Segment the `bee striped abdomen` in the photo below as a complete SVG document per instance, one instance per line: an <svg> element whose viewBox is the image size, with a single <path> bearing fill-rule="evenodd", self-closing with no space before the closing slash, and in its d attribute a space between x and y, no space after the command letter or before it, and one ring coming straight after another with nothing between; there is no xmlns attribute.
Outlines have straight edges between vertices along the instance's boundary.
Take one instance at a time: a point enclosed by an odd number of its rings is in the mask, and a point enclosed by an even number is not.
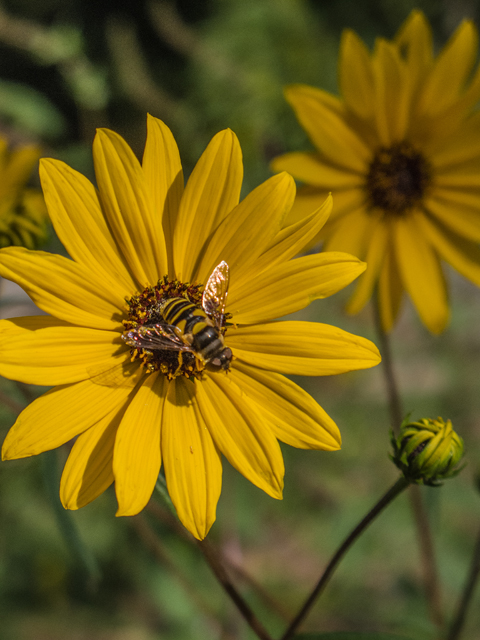
<svg viewBox="0 0 480 640"><path fill-rule="evenodd" d="M175 326L182 340L191 347L205 362L209 361L221 351L224 347L223 337L202 308L194 304L183 298L173 298L166 301L161 310L162 315L167 323Z"/></svg>

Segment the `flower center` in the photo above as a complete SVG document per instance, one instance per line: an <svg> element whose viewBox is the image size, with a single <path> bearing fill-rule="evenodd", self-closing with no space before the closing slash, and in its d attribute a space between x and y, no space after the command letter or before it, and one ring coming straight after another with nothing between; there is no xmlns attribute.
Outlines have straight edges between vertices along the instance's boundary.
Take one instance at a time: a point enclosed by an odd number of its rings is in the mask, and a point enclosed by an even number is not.
<svg viewBox="0 0 480 640"><path fill-rule="evenodd" d="M431 174L429 165L425 158L407 142L395 143L390 147L381 147L377 152L372 162L367 176L366 187L371 207L379 208L390 214L399 215L411 210L423 197L430 181Z"/></svg>
<svg viewBox="0 0 480 640"><path fill-rule="evenodd" d="M148 286L140 293L125 299L128 307L127 318L123 322L125 329L122 337L131 348L132 361L139 359L148 372L160 371L170 380L179 376L200 378L207 364L188 343L191 336L185 330L185 322L182 326L181 321L173 322L171 315L166 320L164 308L175 300L177 305L189 308L189 315L204 321L208 319L201 306L203 285L197 284L183 283L177 280L170 280L165 276L154 286ZM187 312L183 308L183 316ZM188 325L192 326L191 319Z"/></svg>

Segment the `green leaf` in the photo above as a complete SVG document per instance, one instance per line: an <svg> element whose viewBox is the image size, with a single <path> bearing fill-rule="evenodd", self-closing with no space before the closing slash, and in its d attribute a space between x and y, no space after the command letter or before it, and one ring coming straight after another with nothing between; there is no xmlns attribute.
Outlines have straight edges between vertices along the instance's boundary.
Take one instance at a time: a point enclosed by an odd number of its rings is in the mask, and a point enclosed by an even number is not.
<svg viewBox="0 0 480 640"><path fill-rule="evenodd" d="M400 636L395 634L372 632L330 632L328 633L311 633L296 635L294 640L411 640L404 636Z"/></svg>

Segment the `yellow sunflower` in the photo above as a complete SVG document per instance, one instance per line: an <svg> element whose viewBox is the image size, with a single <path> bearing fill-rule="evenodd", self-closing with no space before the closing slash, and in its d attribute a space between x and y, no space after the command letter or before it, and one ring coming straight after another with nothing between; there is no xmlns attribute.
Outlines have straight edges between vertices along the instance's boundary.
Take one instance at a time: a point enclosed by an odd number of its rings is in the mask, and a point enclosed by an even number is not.
<svg viewBox="0 0 480 640"><path fill-rule="evenodd" d="M7 141L0 137L0 248L11 246L22 246L32 249L38 247L46 240L47 230L47 212L43 196L38 190L27 188L25 186L40 156L40 148L34 145L23 146L9 151Z"/></svg>
<svg viewBox="0 0 480 640"><path fill-rule="evenodd" d="M3 446L3 459L30 456L59 446L76 437L62 476L60 492L64 507L74 510L92 501L114 481L119 515L135 515L148 503L163 464L168 490L181 522L198 538L203 538L212 525L221 488L222 455L249 480L276 499L282 496L284 466L278 439L299 448L337 450L341 442L336 424L306 392L281 374L329 375L377 365L380 354L371 342L328 325L297 321L271 322L345 286L364 270L364 263L344 253L325 253L292 259L316 235L331 210L330 198L321 208L293 226L284 229L284 218L295 200L294 180L285 173L272 177L239 202L242 177L241 151L236 137L229 129L214 136L184 187L179 152L170 130L160 121L149 116L147 141L142 165L122 138L110 130L98 130L93 149L98 190L84 177L59 161L44 158L40 171L47 206L58 235L72 258L11 247L0 251L0 274L20 284L47 316L11 319L0 322L0 374L27 383L56 386L25 409L9 432ZM223 273L227 264L231 272L227 303L218 328L204 309L202 292L212 273ZM230 358L218 367L195 339L197 326L212 332ZM165 310L167 304L178 305L189 308L187 327ZM191 325L193 316L199 316L199 325Z"/></svg>
<svg viewBox="0 0 480 640"><path fill-rule="evenodd" d="M298 220L322 201L328 191L333 191L335 205L332 217L321 232L325 249L347 251L367 261L368 268L360 280L347 309L352 313L360 311L376 290L383 330L391 330L399 311L404 291L410 296L423 322L432 333L444 330L449 314L447 290L441 262L445 260L476 285L480 284L480 113L472 109L480 98L480 67L474 69L477 53L477 31L470 21L463 22L438 56L434 56L430 27L421 11L413 11L392 42L379 38L371 55L356 33L344 31L340 48L339 79L342 99L310 86L296 85L287 88L286 97L318 151L309 153L290 153L273 160L274 171L287 171L305 184L299 192L288 222Z"/></svg>

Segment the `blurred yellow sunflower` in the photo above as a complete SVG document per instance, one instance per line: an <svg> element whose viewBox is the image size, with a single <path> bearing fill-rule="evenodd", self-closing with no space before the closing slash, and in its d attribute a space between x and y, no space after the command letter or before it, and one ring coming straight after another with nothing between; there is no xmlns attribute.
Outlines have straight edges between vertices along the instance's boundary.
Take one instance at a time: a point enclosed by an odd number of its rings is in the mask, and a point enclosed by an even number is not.
<svg viewBox="0 0 480 640"><path fill-rule="evenodd" d="M309 153L289 153L273 160L274 171L287 171L306 184L300 190L287 222L298 220L322 201L328 191L333 191L335 207L332 216L319 236L325 240L324 249L347 251L367 261L368 268L360 280L347 308L351 314L360 311L376 290L382 325L387 332L393 326L399 311L404 291L410 296L423 322L432 333L440 333L447 323L449 312L446 284L441 264L443 259L476 285L480 284L480 112L472 110L480 98L480 67L474 68L477 56L477 31L470 21L463 22L440 53L434 58L431 30L423 14L417 10L412 12L392 42L378 38L372 55L353 31L344 31L340 48L339 79L342 99L312 87L297 85L286 88L286 97L318 151Z"/></svg>
<svg viewBox="0 0 480 640"><path fill-rule="evenodd" d="M11 246L22 246L32 249L38 247L46 240L48 215L43 196L40 191L25 186L40 156L40 148L34 145L23 146L9 151L7 140L0 137L0 248Z"/></svg>
<svg viewBox="0 0 480 640"><path fill-rule="evenodd" d="M214 521L222 474L221 454L250 481L275 498L282 497L284 466L278 439L299 448L337 450L341 442L336 424L306 392L281 374L329 375L376 365L380 356L372 342L327 325L297 321L270 322L278 317L306 307L313 299L329 296L356 278L366 266L355 257L342 253L325 253L292 259L316 235L331 210L330 198L321 208L288 229L283 223L296 195L293 179L285 173L272 177L239 202L243 171L239 141L229 129L214 136L184 187L179 151L169 129L159 120L149 116L147 140L142 165L122 138L110 130L98 130L93 149L98 190L84 177L56 159L42 159L40 173L48 210L58 235L72 258L15 248L0 250L0 274L20 284L47 316L11 319L0 322L0 374L27 383L56 386L25 409L6 437L2 452L4 459L32 456L76 438L62 475L60 494L65 508L76 509L93 500L114 481L119 515L136 515L150 500L162 463L168 489L181 521L197 538L204 538ZM220 328L215 327L203 306L203 291L220 265L229 265L231 282ZM226 366L214 366L198 343L197 326L208 327L230 356ZM190 326L164 309L180 304ZM199 316L199 324L193 325L192 316Z"/></svg>

